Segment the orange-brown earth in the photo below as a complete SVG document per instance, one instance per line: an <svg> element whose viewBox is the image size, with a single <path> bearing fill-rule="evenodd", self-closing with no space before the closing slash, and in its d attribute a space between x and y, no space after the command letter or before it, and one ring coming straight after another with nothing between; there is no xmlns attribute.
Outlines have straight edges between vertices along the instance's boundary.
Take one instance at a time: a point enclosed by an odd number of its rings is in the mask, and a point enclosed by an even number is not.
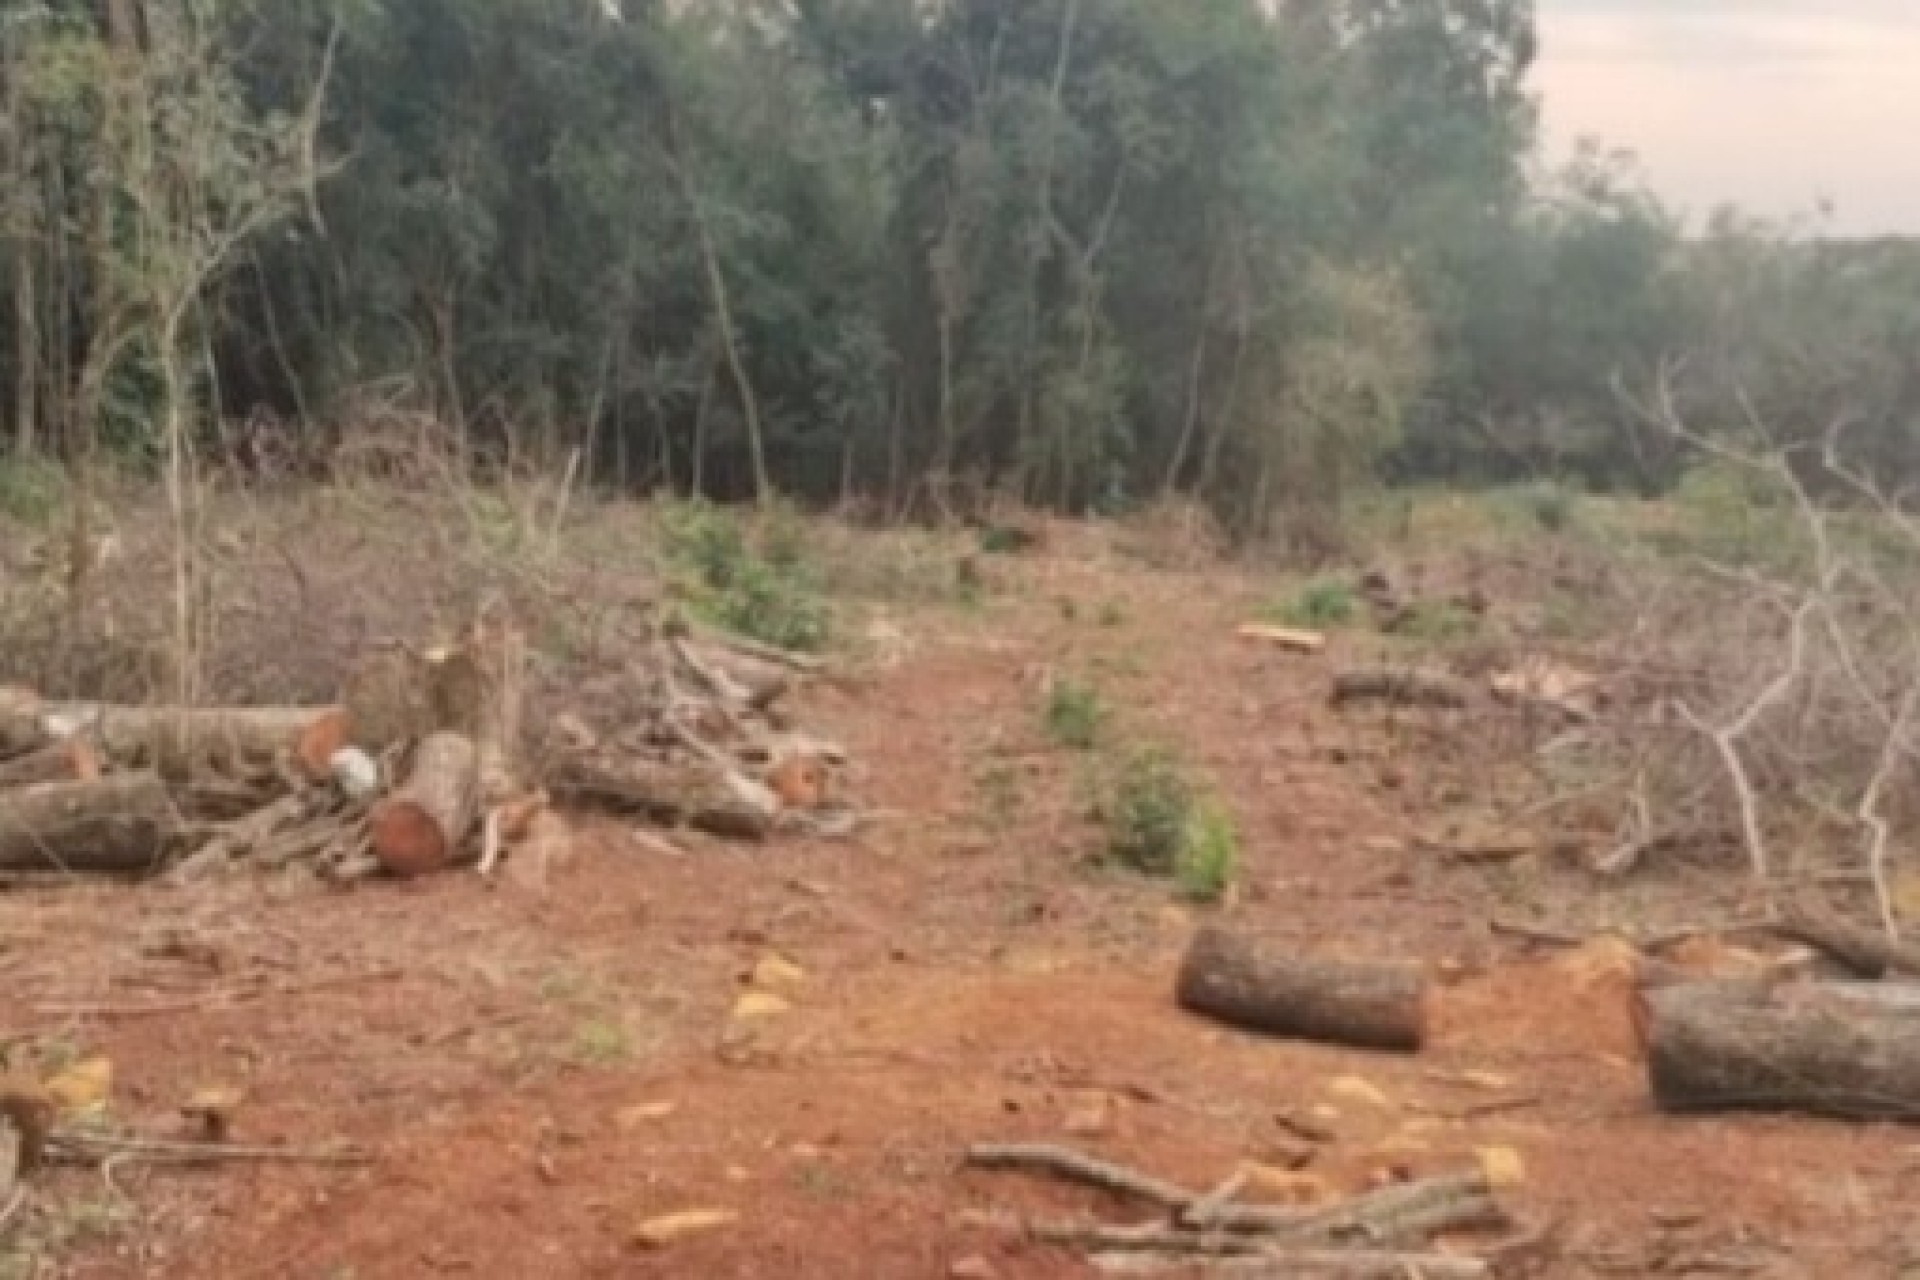
<svg viewBox="0 0 1920 1280"><path fill-rule="evenodd" d="M851 792L874 817L850 842L784 840L757 849L688 840L679 858L607 821L583 821L574 855L538 883L455 874L341 890L257 880L196 889L72 885L0 896L1 1035L111 1059L115 1116L160 1129L197 1087L241 1088L235 1140L310 1145L349 1140L373 1154L364 1168L284 1164L59 1172L40 1178L10 1230L57 1238L66 1274L93 1277L811 1277L1072 1276L1088 1273L1076 1256L1023 1242L995 1215L1121 1211L1072 1188L958 1167L969 1142L1053 1139L1206 1187L1246 1160L1277 1165L1302 1154L1280 1116L1313 1116L1333 1134L1308 1167L1334 1190L1358 1189L1382 1171L1460 1168L1493 1146L1519 1153L1525 1180L1502 1194L1522 1221L1558 1227L1540 1275L1894 1276L1920 1246L1900 1207L1920 1146L1899 1128L1768 1117L1672 1118L1652 1111L1627 1017L1625 981L1600 952L1553 955L1490 934L1491 911L1554 913L1558 896L1606 892L1573 877L1442 866L1410 838L1446 799L1475 791L1472 726L1380 762L1381 717L1325 706L1325 659L1291 656L1234 638L1257 584L1228 570L1159 571L1058 539L1054 552L994 566L1010 582L981 609L933 605L891 611L894 656L857 687L809 689L803 715L852 750ZM1303 947L1446 962L1431 1048L1397 1058L1250 1038L1179 1013L1170 1000L1173 966L1194 922L1210 915ZM1177 906L1166 888L1090 865L1099 837L1084 815L1083 757L1049 743L1038 712L1048 671L1086 674L1119 710L1114 737L1174 740L1213 778L1245 836L1240 888L1225 908ZM641 1223L690 1209L728 1212L728 1222L654 1249L635 1240ZM764 983L791 1007L760 1019L731 1016L769 953L803 971ZM1685 916L1691 904L1652 896L1634 908Z"/></svg>

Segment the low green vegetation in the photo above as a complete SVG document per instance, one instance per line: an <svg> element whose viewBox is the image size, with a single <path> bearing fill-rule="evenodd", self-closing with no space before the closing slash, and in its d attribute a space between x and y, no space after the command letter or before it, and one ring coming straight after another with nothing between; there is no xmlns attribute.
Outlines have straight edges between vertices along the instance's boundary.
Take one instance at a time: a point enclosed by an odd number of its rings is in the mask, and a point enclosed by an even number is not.
<svg viewBox="0 0 1920 1280"><path fill-rule="evenodd" d="M1045 709L1045 721L1048 734L1058 745L1082 751L1094 749L1109 715L1108 708L1096 686L1064 677L1051 684Z"/></svg>
<svg viewBox="0 0 1920 1280"><path fill-rule="evenodd" d="M1351 583L1342 578L1324 577L1307 582L1292 595L1262 611L1262 616L1267 620L1287 626L1317 630L1334 629L1352 624L1360 614L1359 600Z"/></svg>
<svg viewBox="0 0 1920 1280"><path fill-rule="evenodd" d="M831 610L820 593L819 579L807 561L800 523L777 515L769 520L756 543L734 513L698 501L664 507L660 518L669 569L678 593L709 623L750 638L802 653L824 649L831 635Z"/></svg>
<svg viewBox="0 0 1920 1280"><path fill-rule="evenodd" d="M1226 810L1197 786L1185 762L1167 747L1136 747L1120 757L1098 805L1105 828L1108 860L1139 874L1173 880L1182 897L1205 904L1220 900L1231 886L1239 864L1239 834Z"/></svg>

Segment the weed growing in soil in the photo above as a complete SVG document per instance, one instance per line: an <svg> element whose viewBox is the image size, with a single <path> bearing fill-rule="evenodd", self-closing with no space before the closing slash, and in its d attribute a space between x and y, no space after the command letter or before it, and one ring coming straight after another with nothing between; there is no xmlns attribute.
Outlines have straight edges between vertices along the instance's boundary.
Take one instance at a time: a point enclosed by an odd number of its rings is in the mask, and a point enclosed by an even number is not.
<svg viewBox="0 0 1920 1280"><path fill-rule="evenodd" d="M1352 585L1341 579L1321 578L1307 583L1290 598L1262 611L1267 619L1283 625L1303 628L1322 629L1346 626L1358 616L1358 603Z"/></svg>
<svg viewBox="0 0 1920 1280"><path fill-rule="evenodd" d="M777 517L769 524L757 549L734 516L703 503L696 502L665 507L661 519L667 555L679 572L680 587L698 613L717 626L766 643L803 652L816 652L826 646L831 631L829 606L820 597L817 579L806 559L802 533L795 522Z"/></svg>
<svg viewBox="0 0 1920 1280"><path fill-rule="evenodd" d="M1180 758L1166 747L1152 746L1134 749L1122 759L1098 807L1107 829L1109 858L1132 871L1174 881L1182 898L1209 904L1223 897L1233 880L1239 861L1239 834L1225 808L1201 793Z"/></svg>
<svg viewBox="0 0 1920 1280"><path fill-rule="evenodd" d="M37 529L49 529L64 504L66 493L65 474L51 463L29 459L0 460L0 515Z"/></svg>
<svg viewBox="0 0 1920 1280"><path fill-rule="evenodd" d="M1190 901L1198 903L1218 903L1232 884L1239 860L1239 833L1231 818L1217 802L1209 800L1199 805L1191 817L1175 874L1181 895Z"/></svg>
<svg viewBox="0 0 1920 1280"><path fill-rule="evenodd" d="M1107 828L1109 854L1119 865L1152 876L1171 876L1177 871L1189 835L1197 793L1180 759L1163 747L1146 747L1133 750L1122 759L1101 808Z"/></svg>
<svg viewBox="0 0 1920 1280"><path fill-rule="evenodd" d="M1090 750L1096 745L1108 717L1108 710L1098 690L1093 686L1069 679L1063 679L1052 683L1044 715L1049 736L1059 745L1078 750Z"/></svg>

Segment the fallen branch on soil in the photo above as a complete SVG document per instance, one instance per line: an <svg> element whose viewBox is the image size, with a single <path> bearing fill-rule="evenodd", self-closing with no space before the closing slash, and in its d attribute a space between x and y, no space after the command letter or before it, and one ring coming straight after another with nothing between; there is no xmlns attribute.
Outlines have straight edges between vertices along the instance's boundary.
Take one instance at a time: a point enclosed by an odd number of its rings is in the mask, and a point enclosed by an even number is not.
<svg viewBox="0 0 1920 1280"><path fill-rule="evenodd" d="M1508 1221L1485 1177L1479 1172L1395 1185L1316 1209L1233 1204L1238 1188L1233 1179L1204 1194L1126 1167L1053 1145L986 1145L971 1147L965 1161L972 1168L1042 1174L1147 1202L1167 1212L1166 1219L1122 1226L1092 1223L1031 1223L1024 1229L1035 1240L1099 1251L1195 1258L1235 1255L1280 1268L1306 1250L1327 1250L1343 1264L1363 1265L1377 1251L1416 1246L1443 1232L1505 1225Z"/></svg>
<svg viewBox="0 0 1920 1280"><path fill-rule="evenodd" d="M1678 984L1640 992L1651 1087L1657 1104L1668 1111L1783 1110L1851 1119L1920 1120L1920 986L1862 983L1779 983L1728 981Z"/></svg>
<svg viewBox="0 0 1920 1280"><path fill-rule="evenodd" d="M1800 900L1783 907L1774 929L1783 937L1819 949L1859 977L1875 979L1891 975L1920 976L1920 947L1889 938L1883 931L1852 922L1821 900Z"/></svg>
<svg viewBox="0 0 1920 1280"><path fill-rule="evenodd" d="M1227 1275L1255 1280L1300 1280L1304 1277L1330 1280L1474 1280L1495 1274L1487 1261L1453 1254L1354 1250L1263 1249L1250 1254L1209 1259L1206 1265L1208 1275ZM1191 1258L1154 1256L1128 1252L1111 1252L1089 1255L1088 1262L1095 1270L1107 1275L1148 1275L1192 1270Z"/></svg>
<svg viewBox="0 0 1920 1280"><path fill-rule="evenodd" d="M1467 707L1474 689L1467 682L1448 673L1411 668L1378 667L1356 669L1340 672L1334 676L1331 700L1336 708L1360 701L1383 701L1399 705L1454 709Z"/></svg>
<svg viewBox="0 0 1920 1280"><path fill-rule="evenodd" d="M346 1144L333 1147L288 1147L238 1144L208 1141L174 1140L63 1127L48 1135L47 1148L48 1158L68 1163L87 1164L131 1160L149 1163L204 1163L225 1162L290 1163L347 1166L370 1164L372 1155Z"/></svg>
<svg viewBox="0 0 1920 1280"><path fill-rule="evenodd" d="M1426 978L1417 966L1353 964L1296 955L1210 926L1199 931L1190 942L1176 981L1176 998L1182 1007L1252 1031L1359 1047L1406 1051L1418 1050L1425 1035Z"/></svg>

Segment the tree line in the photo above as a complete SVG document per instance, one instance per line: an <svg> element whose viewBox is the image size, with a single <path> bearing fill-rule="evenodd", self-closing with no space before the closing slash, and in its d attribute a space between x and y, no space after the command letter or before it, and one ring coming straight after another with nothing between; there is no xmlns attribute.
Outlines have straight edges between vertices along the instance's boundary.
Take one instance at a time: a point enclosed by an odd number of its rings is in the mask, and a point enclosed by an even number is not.
<svg viewBox="0 0 1920 1280"><path fill-rule="evenodd" d="M1526 0L213 0L11 0L0 27L0 449L72 459L213 448L249 417L300 448L325 444L389 404L444 425L450 447L471 459L574 460L597 483L708 494L866 500L893 512L991 490L1068 511L1108 510L1169 495L1201 499L1236 532L1310 534L1355 484L1374 478L1470 480L1544 476L1653 491L1675 481L1685 453L1620 394L1682 357L1677 400L1700 428L1814 440L1842 415L1875 466L1912 473L1920 416L1920 250L1908 243L1849 244L1723 212L1690 233L1615 154L1593 147L1557 167L1541 163L1529 79L1537 32Z"/></svg>

